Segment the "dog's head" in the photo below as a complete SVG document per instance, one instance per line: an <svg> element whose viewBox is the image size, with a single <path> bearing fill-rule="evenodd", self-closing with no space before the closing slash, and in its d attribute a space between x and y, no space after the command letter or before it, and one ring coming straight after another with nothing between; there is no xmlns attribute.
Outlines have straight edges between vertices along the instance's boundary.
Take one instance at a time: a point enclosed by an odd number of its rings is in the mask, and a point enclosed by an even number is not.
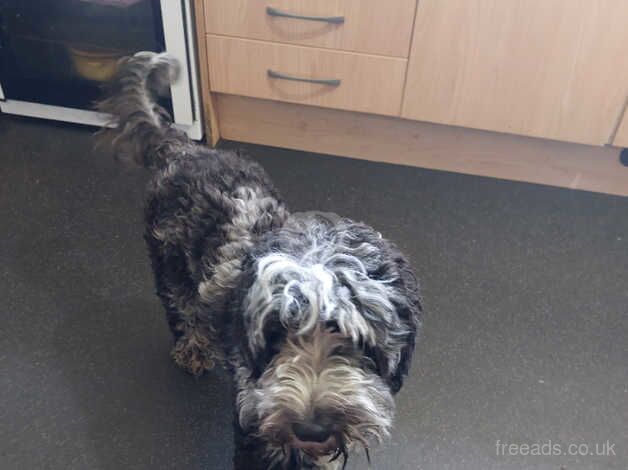
<svg viewBox="0 0 628 470"><path fill-rule="evenodd" d="M368 226L346 220L333 222L319 217L306 217L266 236L252 254L246 272L240 309L241 318L238 377L238 410L241 427L255 430L260 437L288 455L310 459L345 456L349 447L357 442L367 448L371 440L380 440L389 434L394 412L393 395L400 389L412 355L419 318L420 307L417 282L405 259L397 249Z"/></svg>

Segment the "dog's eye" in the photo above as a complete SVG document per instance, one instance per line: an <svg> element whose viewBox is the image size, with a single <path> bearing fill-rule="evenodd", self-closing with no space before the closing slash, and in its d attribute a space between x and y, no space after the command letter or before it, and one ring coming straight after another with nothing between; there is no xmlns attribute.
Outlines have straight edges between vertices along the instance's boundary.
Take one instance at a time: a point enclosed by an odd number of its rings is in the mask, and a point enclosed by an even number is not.
<svg viewBox="0 0 628 470"><path fill-rule="evenodd" d="M282 339L283 339L283 334L277 331L270 334L267 338L267 346L266 348L269 352L274 354L280 351Z"/></svg>
<svg viewBox="0 0 628 470"><path fill-rule="evenodd" d="M340 332L340 329L337 322L334 320L330 320L325 322L325 328L330 331L337 333Z"/></svg>

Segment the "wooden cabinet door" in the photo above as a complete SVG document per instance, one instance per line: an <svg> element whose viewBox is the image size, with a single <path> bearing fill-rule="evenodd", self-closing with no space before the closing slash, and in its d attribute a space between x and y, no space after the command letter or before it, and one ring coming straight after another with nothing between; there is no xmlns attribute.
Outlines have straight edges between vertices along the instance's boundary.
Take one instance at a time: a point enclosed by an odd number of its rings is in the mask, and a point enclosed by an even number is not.
<svg viewBox="0 0 628 470"><path fill-rule="evenodd" d="M623 118L618 127L613 143L614 146L628 148L628 112L625 112Z"/></svg>
<svg viewBox="0 0 628 470"><path fill-rule="evenodd" d="M599 145L608 143L619 119L628 91L628 0L419 0L402 114L405 118L525 135Z"/></svg>

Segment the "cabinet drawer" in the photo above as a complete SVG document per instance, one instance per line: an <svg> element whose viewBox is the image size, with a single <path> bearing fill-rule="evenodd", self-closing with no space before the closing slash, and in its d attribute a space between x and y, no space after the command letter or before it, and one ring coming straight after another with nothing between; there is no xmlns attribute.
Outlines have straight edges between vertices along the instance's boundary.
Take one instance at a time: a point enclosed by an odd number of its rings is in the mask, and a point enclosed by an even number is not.
<svg viewBox="0 0 628 470"><path fill-rule="evenodd" d="M311 46L400 57L407 59L416 4L415 0L269 0L205 0L205 17L207 33ZM282 14L311 17L308 20L283 16L272 16ZM323 18L336 18L336 22L325 22ZM275 9L269 15L268 8ZM344 20L341 24L340 17Z"/></svg>
<svg viewBox="0 0 628 470"><path fill-rule="evenodd" d="M216 92L348 110L387 115L399 115L407 60L403 59L333 51L315 48L286 45L208 35L207 40L208 58L212 91ZM313 83L309 80L317 80L321 83Z"/></svg>

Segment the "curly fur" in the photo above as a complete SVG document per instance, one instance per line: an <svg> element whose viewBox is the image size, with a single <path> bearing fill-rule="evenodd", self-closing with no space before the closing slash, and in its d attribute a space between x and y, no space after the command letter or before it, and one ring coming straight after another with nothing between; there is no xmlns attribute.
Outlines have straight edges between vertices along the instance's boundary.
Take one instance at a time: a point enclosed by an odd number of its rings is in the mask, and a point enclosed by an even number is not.
<svg viewBox="0 0 628 470"><path fill-rule="evenodd" d="M237 391L235 468L333 469L356 443L365 446L388 435L394 416L394 397L407 373L419 324L420 303L417 282L404 256L392 244L369 226L330 214L290 214L262 167L238 153L212 150L193 144L183 133L171 127L169 117L154 99L176 75L176 64L168 55L143 52L121 62L110 96L98 107L113 116L117 123L112 142L117 153L157 171L149 185L145 213L147 242L155 276L157 293L163 304L175 340L172 355L176 363L197 376L219 362L233 372ZM320 441L302 438L305 425L326 430Z"/></svg>

